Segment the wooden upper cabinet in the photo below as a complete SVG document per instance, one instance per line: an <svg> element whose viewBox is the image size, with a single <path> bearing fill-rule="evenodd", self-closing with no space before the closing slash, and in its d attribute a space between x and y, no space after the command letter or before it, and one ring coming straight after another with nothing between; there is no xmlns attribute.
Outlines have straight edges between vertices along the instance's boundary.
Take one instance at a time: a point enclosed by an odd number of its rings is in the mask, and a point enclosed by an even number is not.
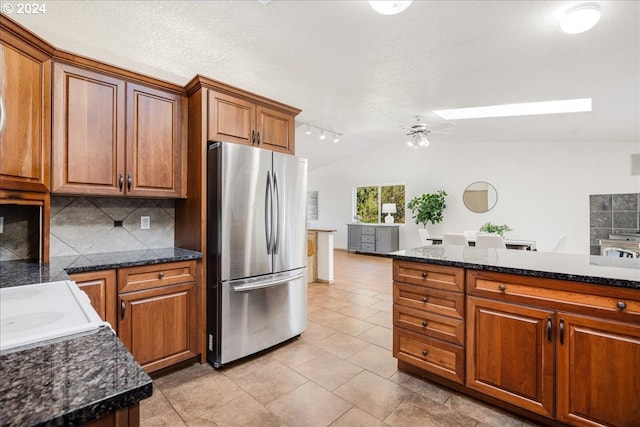
<svg viewBox="0 0 640 427"><path fill-rule="evenodd" d="M186 197L186 98L178 94L158 90L125 81L119 78L62 63L56 63L54 67L53 136L53 181L52 192L62 194L97 195L105 196Z"/></svg>
<svg viewBox="0 0 640 427"><path fill-rule="evenodd" d="M289 153L293 153L294 149L295 118L288 114L285 114L278 111L261 106L258 106L256 110L257 116L257 131L259 134L259 145L272 150Z"/></svg>
<svg viewBox="0 0 640 427"><path fill-rule="evenodd" d="M0 53L1 58L0 69L0 122L4 123L0 131L0 189L25 191L48 192L50 185L50 124L51 116L50 99L51 77L51 61L49 56L6 31L3 25L1 34Z"/></svg>
<svg viewBox="0 0 640 427"><path fill-rule="evenodd" d="M52 192L66 194L111 195L117 196L123 194L125 147L125 81L65 64L57 63L54 65L53 136L53 181Z"/></svg>
<svg viewBox="0 0 640 427"><path fill-rule="evenodd" d="M213 91L209 91L208 104L208 139L212 141L220 141L235 142L250 145L254 145L255 135L255 117L256 107L253 103L231 96L219 93Z"/></svg>
<svg viewBox="0 0 640 427"><path fill-rule="evenodd" d="M209 90L208 99L208 140L232 142L266 148L276 151L293 154L295 149L294 144L295 116L245 99Z"/></svg>
<svg viewBox="0 0 640 427"><path fill-rule="evenodd" d="M130 195L150 197L186 197L186 97L127 82L127 146L126 153L127 187L126 192Z"/></svg>

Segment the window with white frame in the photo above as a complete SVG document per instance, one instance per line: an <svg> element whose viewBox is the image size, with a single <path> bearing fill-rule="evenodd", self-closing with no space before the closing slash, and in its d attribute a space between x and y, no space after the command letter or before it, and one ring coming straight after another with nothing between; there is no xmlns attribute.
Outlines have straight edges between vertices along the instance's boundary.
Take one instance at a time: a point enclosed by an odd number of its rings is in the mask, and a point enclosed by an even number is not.
<svg viewBox="0 0 640 427"><path fill-rule="evenodd" d="M384 215L382 211L383 204L394 204L396 213L392 214L395 223L405 223L405 187L402 183L401 185L369 186L356 187L354 194L354 214L360 222L367 223L377 223L384 222Z"/></svg>

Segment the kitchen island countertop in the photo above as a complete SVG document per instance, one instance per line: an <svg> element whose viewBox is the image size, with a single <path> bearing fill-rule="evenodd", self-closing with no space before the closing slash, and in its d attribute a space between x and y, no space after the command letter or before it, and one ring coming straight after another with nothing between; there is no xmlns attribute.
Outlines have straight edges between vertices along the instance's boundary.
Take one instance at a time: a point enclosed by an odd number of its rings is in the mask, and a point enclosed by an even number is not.
<svg viewBox="0 0 640 427"><path fill-rule="evenodd" d="M512 250L506 249L488 249L460 246L432 245L397 251L388 255L394 259L488 271L562 280L577 281L585 283L640 289L640 259L619 258L574 254Z"/></svg>

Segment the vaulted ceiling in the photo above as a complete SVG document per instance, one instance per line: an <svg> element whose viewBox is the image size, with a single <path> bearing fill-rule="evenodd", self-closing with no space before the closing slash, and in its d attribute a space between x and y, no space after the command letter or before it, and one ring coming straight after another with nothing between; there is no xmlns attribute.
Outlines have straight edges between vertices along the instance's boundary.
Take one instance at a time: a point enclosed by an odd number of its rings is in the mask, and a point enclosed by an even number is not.
<svg viewBox="0 0 640 427"><path fill-rule="evenodd" d="M312 169L368 147L388 144L407 150L404 126L410 126L418 114L430 125L444 122L432 110L520 102L593 97L593 112L507 118L458 120L450 135L431 135L432 144L500 142L509 143L640 142L640 1L601 1L602 19L590 32L569 36L559 29L559 18L576 1L414 1L404 13L387 17L374 12L365 1L310 1L276 0L267 5L253 0L241 1L47 1L45 15L8 15L57 47L183 85L198 73L303 109L299 120L344 134L338 144L297 131L297 153L309 157Z"/></svg>

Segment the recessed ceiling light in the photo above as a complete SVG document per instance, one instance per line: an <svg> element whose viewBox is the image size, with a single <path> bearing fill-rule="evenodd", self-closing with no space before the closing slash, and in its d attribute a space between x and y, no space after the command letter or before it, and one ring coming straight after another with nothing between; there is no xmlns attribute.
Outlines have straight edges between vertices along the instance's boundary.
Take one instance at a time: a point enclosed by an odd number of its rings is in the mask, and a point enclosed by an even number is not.
<svg viewBox="0 0 640 427"><path fill-rule="evenodd" d="M575 99L522 103L487 106L444 110L434 110L434 113L447 120L454 120L480 118L537 115L592 111L592 98L583 98L581 99Z"/></svg>
<svg viewBox="0 0 640 427"><path fill-rule="evenodd" d="M582 3L568 10L563 17L561 21L561 28L565 33L572 34L576 34L584 32L595 26L601 17L601 13L599 9L599 5L596 3Z"/></svg>
<svg viewBox="0 0 640 427"><path fill-rule="evenodd" d="M377 12L384 15L394 15L400 13L409 7L413 0L403 1L390 1L372 0L368 2L372 8Z"/></svg>

